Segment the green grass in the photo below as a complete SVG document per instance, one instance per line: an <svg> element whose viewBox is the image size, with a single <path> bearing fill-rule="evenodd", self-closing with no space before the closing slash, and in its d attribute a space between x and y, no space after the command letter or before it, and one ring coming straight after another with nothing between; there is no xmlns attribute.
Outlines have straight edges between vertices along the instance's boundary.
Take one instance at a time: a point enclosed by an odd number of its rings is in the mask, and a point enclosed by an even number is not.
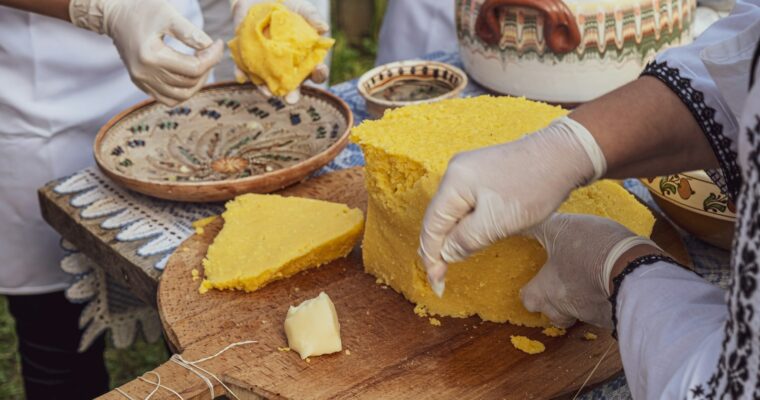
<svg viewBox="0 0 760 400"><path fill-rule="evenodd" d="M149 344L139 339L131 348L121 350L112 348L109 338L105 358L110 376L112 388L123 384L156 367L168 359L168 354L162 342ZM350 45L342 31L336 27L333 35L336 39L331 66L331 85L358 77L373 66L377 49L376 33L381 19L377 18L373 25L373 35L360 40L358 45ZM14 323L8 311L5 297L0 296L0 400L20 400L24 398L20 372ZM376 14L381 16L385 5L385 0L375 0Z"/></svg>
<svg viewBox="0 0 760 400"><path fill-rule="evenodd" d="M331 84L335 84L356 78L374 66L375 56L377 49L377 42L372 38L363 38L358 46L352 46L348 44L344 34L340 31L336 31L333 36L337 40L334 46L330 77Z"/></svg>
<svg viewBox="0 0 760 400"><path fill-rule="evenodd" d="M19 368L19 358L17 352L17 341L15 333L15 324L7 308L7 302L4 296L0 296L0 399L14 400L19 399L23 399L23 391Z"/></svg>

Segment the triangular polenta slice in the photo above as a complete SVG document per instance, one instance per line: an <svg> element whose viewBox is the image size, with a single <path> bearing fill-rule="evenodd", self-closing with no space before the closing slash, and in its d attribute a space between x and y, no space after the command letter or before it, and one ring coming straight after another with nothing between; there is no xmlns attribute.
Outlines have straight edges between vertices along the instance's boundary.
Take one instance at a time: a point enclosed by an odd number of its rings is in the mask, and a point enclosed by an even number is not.
<svg viewBox="0 0 760 400"><path fill-rule="evenodd" d="M321 265L347 255L354 246L362 231L364 218L362 212L342 204L303 198L272 195L245 194L227 203L226 210L223 214L224 226L208 249L207 256L203 261L204 269L204 279L199 289L202 294L212 288L254 291L272 281L288 277L300 271Z"/></svg>

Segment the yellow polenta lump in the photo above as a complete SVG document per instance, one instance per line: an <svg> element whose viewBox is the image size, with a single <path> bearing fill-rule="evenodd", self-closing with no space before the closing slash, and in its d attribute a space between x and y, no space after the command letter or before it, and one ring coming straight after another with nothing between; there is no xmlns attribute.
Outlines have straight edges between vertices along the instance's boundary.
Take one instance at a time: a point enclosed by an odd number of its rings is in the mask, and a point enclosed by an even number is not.
<svg viewBox="0 0 760 400"><path fill-rule="evenodd" d="M510 336L510 340L514 347L528 354L532 355L541 353L546 350L544 344L539 341L530 339L524 336Z"/></svg>
<svg viewBox="0 0 760 400"><path fill-rule="evenodd" d="M563 336L567 333L565 329L552 326L550 326L542 330L542 333L547 336L552 337L558 337Z"/></svg>
<svg viewBox="0 0 760 400"><path fill-rule="evenodd" d="M226 204L226 210L223 214L224 226L209 247L206 257L203 262L205 278L200 287L201 294L212 288L253 291L274 280L285 278L305 269L318 266L347 255L355 245L363 226L363 212L341 204L303 198L272 195L247 194L238 197Z"/></svg>
<svg viewBox="0 0 760 400"><path fill-rule="evenodd" d="M259 85L266 84L273 94L282 96L297 88L301 83L325 57L327 53L334 43L333 39L323 37L301 16L288 10L284 5L277 3L265 3L250 7L247 15L237 28L235 37L228 43L232 57L239 69L246 74L253 83Z"/></svg>
<svg viewBox="0 0 760 400"><path fill-rule="evenodd" d="M448 162L455 153L514 140L545 126L554 119L567 113L562 108L516 98L483 96L475 98L448 100L430 104L410 106L386 112L381 120L367 121L353 130L352 140L361 145L366 159L366 183L369 197L363 251L365 269L413 302L424 306L429 314L462 317L478 314L484 320L536 327L549 327L548 319L539 314L526 311L519 298L519 291L539 270L547 258L543 248L533 239L518 236L504 239L464 261L450 266L446 276L446 291L440 299L430 289L417 251L423 215L445 171ZM586 188L575 191L560 209L565 212L594 214L616 220L638 234L648 236L655 222L651 213L620 185L609 181L603 181ZM505 177L522 171L504 171Z"/></svg>

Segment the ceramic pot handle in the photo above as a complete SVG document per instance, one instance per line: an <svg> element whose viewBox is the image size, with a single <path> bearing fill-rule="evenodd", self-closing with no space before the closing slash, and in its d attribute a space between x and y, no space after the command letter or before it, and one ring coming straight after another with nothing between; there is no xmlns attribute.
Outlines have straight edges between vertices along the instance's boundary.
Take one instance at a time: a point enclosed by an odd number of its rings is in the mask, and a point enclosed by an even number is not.
<svg viewBox="0 0 760 400"><path fill-rule="evenodd" d="M477 36L485 42L493 45L498 44L502 34L498 16L498 10L503 7L523 7L535 9L542 13L545 19L544 33L548 46L553 52L561 54L574 50L580 42L580 32L573 14L563 1L559 0L486 0L480 8L475 27Z"/></svg>

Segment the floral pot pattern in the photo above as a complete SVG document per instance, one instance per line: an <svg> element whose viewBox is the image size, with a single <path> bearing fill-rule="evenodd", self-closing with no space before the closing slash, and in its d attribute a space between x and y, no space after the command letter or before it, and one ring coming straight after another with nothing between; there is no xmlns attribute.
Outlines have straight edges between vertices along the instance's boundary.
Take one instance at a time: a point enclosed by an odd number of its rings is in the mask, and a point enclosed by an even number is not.
<svg viewBox="0 0 760 400"><path fill-rule="evenodd" d="M456 22L461 54L466 70L474 80L496 92L527 97L532 99L560 103L576 103L588 101L636 78L643 67L657 52L669 46L689 43L692 39L691 28L697 0L600 0L594 1L568 0L455 0L456 4Z"/></svg>

